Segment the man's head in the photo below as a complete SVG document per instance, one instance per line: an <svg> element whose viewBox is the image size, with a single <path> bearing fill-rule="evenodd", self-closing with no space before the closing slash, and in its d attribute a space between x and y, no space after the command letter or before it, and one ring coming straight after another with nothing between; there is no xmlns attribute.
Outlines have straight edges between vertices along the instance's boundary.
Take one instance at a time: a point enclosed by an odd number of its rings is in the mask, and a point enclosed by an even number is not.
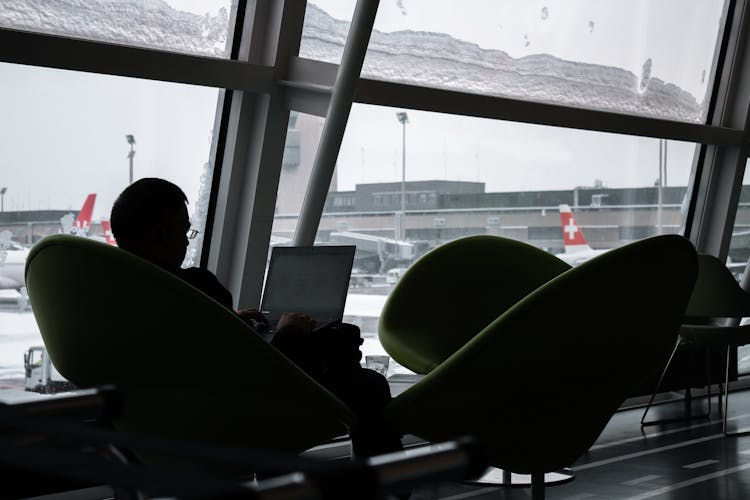
<svg viewBox="0 0 750 500"><path fill-rule="evenodd" d="M178 268L184 259L188 243L187 232L191 227L186 206L187 198L183 191L173 183L157 178L143 178L128 186L119 196L113 204L110 220L112 232L120 247L168 269Z"/></svg>

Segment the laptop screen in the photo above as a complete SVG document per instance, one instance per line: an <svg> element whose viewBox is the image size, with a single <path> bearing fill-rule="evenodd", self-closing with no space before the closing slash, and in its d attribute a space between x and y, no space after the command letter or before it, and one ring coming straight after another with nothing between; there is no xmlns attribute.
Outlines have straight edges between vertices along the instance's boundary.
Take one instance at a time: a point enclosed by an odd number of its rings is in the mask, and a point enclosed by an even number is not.
<svg viewBox="0 0 750 500"><path fill-rule="evenodd" d="M314 246L310 247L273 247L265 283L261 307L271 321L277 321L283 312L298 312L308 314L319 323L342 319L354 257L355 246Z"/></svg>

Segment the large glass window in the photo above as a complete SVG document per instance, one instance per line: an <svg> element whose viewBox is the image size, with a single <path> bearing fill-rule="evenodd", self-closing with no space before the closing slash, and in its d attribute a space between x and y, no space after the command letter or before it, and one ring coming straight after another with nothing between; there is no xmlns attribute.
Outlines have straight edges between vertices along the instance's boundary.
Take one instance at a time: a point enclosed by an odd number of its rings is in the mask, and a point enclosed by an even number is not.
<svg viewBox="0 0 750 500"><path fill-rule="evenodd" d="M738 280L741 280L746 263L750 260L750 172L746 165L742 184L742 188L741 192L730 243L727 265L734 274Z"/></svg>
<svg viewBox="0 0 750 500"><path fill-rule="evenodd" d="M23 301L23 268L28 247L48 234L75 231L74 221L90 194L95 195L93 213L87 221L88 231L77 231L84 236L105 240L111 206L116 197L129 183L131 164L134 180L144 177L162 177L174 182L184 190L190 202L188 209L194 227L202 233L205 225L205 209L212 176L209 154L219 91L215 89L0 63L0 107L3 111L0 126L0 171L4 173L0 187L0 354L0 377L23 381L25 349L42 343L32 312ZM200 238L191 241L185 265L196 265L200 256ZM84 305L80 321L86 321Z"/></svg>
<svg viewBox="0 0 750 500"><path fill-rule="evenodd" d="M377 342L377 320L384 301L405 268L430 249L455 238L476 234L493 234L521 240L558 255L574 265L598 253L653 235L680 232L683 217L682 209L696 145L688 143L507 122L366 105L353 106L338 160L337 191L330 192L317 236L319 243L356 244L355 274L347 301L346 319L363 327L366 354L377 354L381 348ZM564 234L580 230L591 250L580 254L566 253ZM563 221L560 212L570 206L575 222Z"/></svg>
<svg viewBox="0 0 750 500"><path fill-rule="evenodd" d="M343 53L343 48L349 29L356 2L342 1L321 3L315 0L308 0L307 5L299 53L301 57L339 64Z"/></svg>
<svg viewBox="0 0 750 500"><path fill-rule="evenodd" d="M150 48L217 57L229 57L227 43L232 6L237 1L227 0L167 0L163 1L93 0L56 1L3 0L0 12L0 27L11 28Z"/></svg>
<svg viewBox="0 0 750 500"><path fill-rule="evenodd" d="M362 74L367 77L427 86L570 105L693 122L705 122L718 39L723 31L725 2L704 0L623 0L602 2L597 0L533 0L456 2L452 0L412 0L380 3ZM305 57L338 63L352 15L341 0L315 0L309 3L301 53Z"/></svg>
<svg viewBox="0 0 750 500"><path fill-rule="evenodd" d="M750 258L750 170L746 164L740 197L731 238L729 252L726 264L738 280L742 281L746 266ZM738 347L738 373L745 375L750 374L750 345ZM747 318L743 322L748 322Z"/></svg>
<svg viewBox="0 0 750 500"><path fill-rule="evenodd" d="M324 123L324 118L292 111L290 115L275 210L272 232L271 245L282 245L289 244L293 237L317 151ZM331 183L331 190L336 190L336 174Z"/></svg>

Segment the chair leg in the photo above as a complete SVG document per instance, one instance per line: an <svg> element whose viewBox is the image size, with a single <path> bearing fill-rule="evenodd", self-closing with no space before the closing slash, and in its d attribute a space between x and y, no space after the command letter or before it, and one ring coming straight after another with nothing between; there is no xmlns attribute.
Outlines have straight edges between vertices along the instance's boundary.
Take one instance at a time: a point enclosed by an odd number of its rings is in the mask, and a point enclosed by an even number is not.
<svg viewBox="0 0 750 500"><path fill-rule="evenodd" d="M531 496L532 500L544 500L545 496L545 473L532 473L531 478Z"/></svg>
<svg viewBox="0 0 750 500"><path fill-rule="evenodd" d="M711 414L711 398L712 394L710 386L710 353L707 348L707 360L708 388L707 392L708 402L708 411L704 414L696 415L692 415L692 397L689 386L686 390L684 403L685 407L685 416L681 417L669 418L646 421L646 416L649 410L652 406L656 395L659 391L671 363L679 347L682 343L682 339L678 337L676 344L669 358L662 371L658 381L641 418L641 427L667 423L688 421L698 419L710 418Z"/></svg>
<svg viewBox="0 0 750 500"><path fill-rule="evenodd" d="M510 470L504 469L502 471L502 482L503 486L508 487L512 486L512 473Z"/></svg>
<svg viewBox="0 0 750 500"><path fill-rule="evenodd" d="M727 430L727 424L728 402L728 393L729 371L730 355L731 347L727 345L726 360L725 372L724 391L724 404L723 427L723 431L726 437L728 435Z"/></svg>
<svg viewBox="0 0 750 500"><path fill-rule="evenodd" d="M743 429L732 432L727 432L728 403L729 396L728 389L729 382L730 362L732 346L728 344L726 354L726 363L724 387L724 400L723 423L723 432L726 437L735 436L750 435L750 429Z"/></svg>
<svg viewBox="0 0 750 500"><path fill-rule="evenodd" d="M692 416L692 392L690 387L686 387L684 399L683 398L684 413L688 418Z"/></svg>
<svg viewBox="0 0 750 500"><path fill-rule="evenodd" d="M672 360L675 355L678 348L682 340L678 337L677 341L661 373L658 381L651 396L642 416L641 421L641 426L647 425L645 422L646 415L651 407L654 399L660 388L664 378L670 365Z"/></svg>
<svg viewBox="0 0 750 500"><path fill-rule="evenodd" d="M646 426L704 418L710 418L710 390L709 393L709 413L691 416L692 406L689 392L686 392L686 416L682 417L663 419L652 420L647 422L646 417L648 412L652 406L656 395L659 391L671 363L678 349L682 342L682 339L678 337L672 352L663 369L657 383L641 418L641 427Z"/></svg>
<svg viewBox="0 0 750 500"><path fill-rule="evenodd" d="M706 351L707 378L706 380L707 398L707 413L710 419L711 411L711 400L712 396L711 381L711 359L710 350L707 346Z"/></svg>
<svg viewBox="0 0 750 500"><path fill-rule="evenodd" d="M534 474L514 474L509 470L490 467L483 475L477 478L464 480L462 482L469 484L480 485L501 485L506 488L515 487L528 487L533 485L534 478ZM576 476L571 469L564 468L558 470L540 474L541 480L547 486L562 484L572 481Z"/></svg>

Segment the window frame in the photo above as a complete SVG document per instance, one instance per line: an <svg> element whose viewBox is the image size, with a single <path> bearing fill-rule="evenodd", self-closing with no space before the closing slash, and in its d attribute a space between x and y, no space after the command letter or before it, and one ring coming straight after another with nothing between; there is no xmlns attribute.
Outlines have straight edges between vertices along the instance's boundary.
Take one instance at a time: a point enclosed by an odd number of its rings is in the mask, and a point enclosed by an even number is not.
<svg viewBox="0 0 750 500"><path fill-rule="evenodd" d="M220 130L212 149L215 172L201 264L215 272L234 294L239 305L258 303L265 264L290 110L326 117L340 66L298 57L306 1L239 0L234 26L228 27L236 34L230 59L220 59L4 28L0 28L0 61L21 64L213 87L225 90L216 123ZM358 78L352 102L535 124L684 141L703 144L696 156L689 215L685 232L701 251L726 257L748 152L750 89L750 52L748 48L748 0L729 0L717 59L711 74L715 74L708 124L697 124L513 99L362 78Z"/></svg>

